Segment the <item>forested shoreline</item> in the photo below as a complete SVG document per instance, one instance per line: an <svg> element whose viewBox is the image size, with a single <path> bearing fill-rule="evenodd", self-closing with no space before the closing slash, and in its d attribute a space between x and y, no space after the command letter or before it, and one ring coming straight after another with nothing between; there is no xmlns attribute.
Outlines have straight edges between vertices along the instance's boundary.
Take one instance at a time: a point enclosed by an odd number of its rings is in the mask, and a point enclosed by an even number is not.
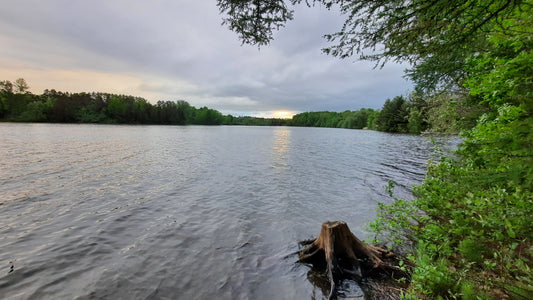
<svg viewBox="0 0 533 300"><path fill-rule="evenodd" d="M0 121L21 122L84 123L111 124L148 124L171 125L232 125L321 127L355 129L369 129L389 132L410 133L416 134L426 131L444 133L457 133L461 130L472 127L480 111L465 110L463 106L457 106L456 96L443 94L430 99L423 99L415 92L406 97L399 96L386 100L381 109L364 108L356 111L333 112L329 111L305 112L294 115L291 119L270 118L224 115L217 110L204 107L196 108L184 100L172 101L158 101L155 105L140 97L97 92L87 93L70 93L47 89L40 95L29 92L29 86L23 78L19 78L14 83L8 80L0 81Z"/></svg>
<svg viewBox="0 0 533 300"><path fill-rule="evenodd" d="M42 95L30 94L28 85L22 77L13 82L6 80L0 82L0 121L23 122L83 123L122 124L155 124L178 125L194 124L203 125L218 125L223 123L224 117L220 112L206 107L196 108L185 101L159 101L155 104L151 104L144 98L126 95L121 95L97 92L87 93L70 93L53 90L45 90Z"/></svg>

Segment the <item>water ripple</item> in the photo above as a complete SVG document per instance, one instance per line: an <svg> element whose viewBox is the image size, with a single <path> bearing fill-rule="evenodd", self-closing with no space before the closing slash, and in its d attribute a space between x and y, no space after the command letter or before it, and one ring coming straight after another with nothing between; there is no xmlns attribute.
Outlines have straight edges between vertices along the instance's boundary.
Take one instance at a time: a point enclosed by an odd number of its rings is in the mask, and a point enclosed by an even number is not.
<svg viewBox="0 0 533 300"><path fill-rule="evenodd" d="M322 292L309 275L307 267L294 263L298 240L310 239L319 232L321 223L327 220L346 220L356 235L364 237L363 224L375 218L376 201L390 201L383 187L392 179L398 183L395 191L399 196L410 197L410 186L422 181L432 145L423 137L405 135L393 135L369 131L314 128L129 126L34 124L17 124L1 123L0 128L0 226L0 295L6 299L52 298L79 299L111 298L116 299L301 299L321 297ZM361 289L347 281L343 290L346 297L361 297Z"/></svg>

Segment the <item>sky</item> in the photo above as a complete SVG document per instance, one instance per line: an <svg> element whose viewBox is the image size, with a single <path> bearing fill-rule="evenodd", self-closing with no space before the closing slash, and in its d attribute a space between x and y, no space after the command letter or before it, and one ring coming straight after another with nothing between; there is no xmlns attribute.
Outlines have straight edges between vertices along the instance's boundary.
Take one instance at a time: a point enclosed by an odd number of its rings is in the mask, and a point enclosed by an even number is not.
<svg viewBox="0 0 533 300"><path fill-rule="evenodd" d="M344 19L338 12L320 7L295 6L294 20L276 32L274 41L268 46L262 47L243 45L236 34L224 26L215 0L49 0L45 1L25 0L11 0L3 2L0 11L0 80L25 79L33 93L40 94L46 89L73 92L103 92L140 96L152 103L162 100L185 100L195 107L205 106L216 109L225 114L267 117L286 116L305 111L341 111L365 108L380 109L386 99L408 93L412 86L403 76L406 65L389 63L382 69L374 68L374 62L358 61L356 57L342 60L322 53L321 49L328 45L322 35L339 31Z"/></svg>

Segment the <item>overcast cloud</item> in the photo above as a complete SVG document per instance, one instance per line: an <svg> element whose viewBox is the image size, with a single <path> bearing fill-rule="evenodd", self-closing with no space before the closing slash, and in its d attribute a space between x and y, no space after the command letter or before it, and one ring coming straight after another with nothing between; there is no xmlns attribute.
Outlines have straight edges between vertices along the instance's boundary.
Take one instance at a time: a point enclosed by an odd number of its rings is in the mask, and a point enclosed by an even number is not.
<svg viewBox="0 0 533 300"><path fill-rule="evenodd" d="M45 88L74 92L100 91L141 96L153 103L159 100L185 100L197 107L205 106L236 115L270 116L273 111L285 110L295 112L325 110L335 111L354 110L362 108L380 108L387 98L406 93L412 86L402 77L405 66L390 64L382 69L373 69L373 63L339 59L322 54L320 49L327 45L321 36L338 30L343 20L339 14L320 7L308 8L304 5L296 8L295 19L277 33L276 38L270 46L261 48L241 44L236 34L221 25L221 18L215 1L181 0L94 0L90 1L74 0L12 0L2 4L0 12L0 80L12 80L21 77L26 79L34 93L41 93Z"/></svg>

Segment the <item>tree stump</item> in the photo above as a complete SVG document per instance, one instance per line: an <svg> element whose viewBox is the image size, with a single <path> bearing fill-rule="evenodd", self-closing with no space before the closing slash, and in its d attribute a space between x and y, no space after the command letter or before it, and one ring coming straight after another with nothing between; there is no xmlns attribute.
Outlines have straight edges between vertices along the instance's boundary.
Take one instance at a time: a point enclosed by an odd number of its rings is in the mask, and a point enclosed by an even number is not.
<svg viewBox="0 0 533 300"><path fill-rule="evenodd" d="M341 221L329 222L329 221L322 224L320 236L301 251L299 253L299 259L303 262L312 264L315 266L326 270L331 285L329 299L335 294L337 282L345 278L352 278L361 279L368 276L385 272L388 273L403 272L394 266L384 262L383 259L392 258L394 254L380 247L368 245L359 240L349 229L346 223Z"/></svg>

